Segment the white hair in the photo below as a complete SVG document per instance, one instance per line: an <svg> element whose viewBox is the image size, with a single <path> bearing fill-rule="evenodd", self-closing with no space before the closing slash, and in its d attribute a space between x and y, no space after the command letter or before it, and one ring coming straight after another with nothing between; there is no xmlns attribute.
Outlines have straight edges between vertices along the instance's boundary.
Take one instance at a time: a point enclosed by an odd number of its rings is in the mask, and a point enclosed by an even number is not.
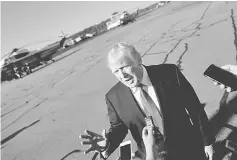
<svg viewBox="0 0 237 160"><path fill-rule="evenodd" d="M108 67L109 65L112 59L113 60L114 60L122 56L127 57L128 57L135 62L140 63L141 61L141 57L139 53L139 51L138 53L134 46L126 42L121 42L116 44L115 44L109 52L107 58L107 63Z"/></svg>

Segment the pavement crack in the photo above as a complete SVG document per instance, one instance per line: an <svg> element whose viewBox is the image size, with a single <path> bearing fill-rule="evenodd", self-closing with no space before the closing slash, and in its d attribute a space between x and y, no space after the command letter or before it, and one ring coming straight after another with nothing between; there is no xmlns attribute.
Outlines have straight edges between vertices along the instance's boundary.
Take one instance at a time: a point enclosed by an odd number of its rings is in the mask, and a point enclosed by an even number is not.
<svg viewBox="0 0 237 160"><path fill-rule="evenodd" d="M200 21L201 20L197 20L193 22L192 23L180 30L183 32L186 32L190 30L187 30L189 27L195 24L198 24L196 23Z"/></svg>
<svg viewBox="0 0 237 160"><path fill-rule="evenodd" d="M172 25L170 29L169 28L168 32L172 32L170 31L177 25L183 21L185 20L181 20Z"/></svg>
<svg viewBox="0 0 237 160"><path fill-rule="evenodd" d="M212 2L210 2L207 7L203 13L201 18L200 19L193 22L187 26L180 30L183 32L186 32L190 30L187 30L189 27L195 24L198 24L200 27L201 22L200 24L200 21L203 20ZM197 27L196 28L197 30Z"/></svg>
<svg viewBox="0 0 237 160"><path fill-rule="evenodd" d="M185 54L188 50L188 45L189 44L185 43L185 50L184 51L179 58L177 62L177 66L180 70L184 70L181 68L182 60L182 59Z"/></svg>
<svg viewBox="0 0 237 160"><path fill-rule="evenodd" d="M201 30L206 29L213 26L226 21L229 19L227 18L223 19L222 19L213 23L208 25L209 26L204 27L200 27Z"/></svg>
<svg viewBox="0 0 237 160"><path fill-rule="evenodd" d="M169 56L178 46L183 39L180 39L176 44L171 50L169 53L168 52L163 62L161 63L163 64L167 62Z"/></svg>
<svg viewBox="0 0 237 160"><path fill-rule="evenodd" d="M136 42L133 44L135 45L145 38L146 36L152 32L152 30L150 30L144 35Z"/></svg>
<svg viewBox="0 0 237 160"><path fill-rule="evenodd" d="M207 7L205 11L204 11L202 16L200 20L202 20L205 16L212 3L213 2L210 2Z"/></svg>
<svg viewBox="0 0 237 160"><path fill-rule="evenodd" d="M197 25L194 30L194 32L190 34L190 35L178 40L178 41L175 45L166 56L162 64L166 63L170 54L173 53L173 52L184 39L193 37L195 34L196 33L201 30L201 27L199 27L203 24L199 22L205 17L205 16L212 2L210 2L207 7L203 13L201 18L198 20L192 23L186 27L182 29L181 28L181 32L186 32L186 29L190 27L191 25L195 24ZM164 38L166 34L162 36L164 37L162 38ZM169 33L168 31L167 33Z"/></svg>
<svg viewBox="0 0 237 160"><path fill-rule="evenodd" d="M152 47L153 49L153 45L154 47L160 40L161 39L158 40L151 45L142 56L143 57L149 52Z"/></svg>
<svg viewBox="0 0 237 160"><path fill-rule="evenodd" d="M166 33L164 32L161 37L161 38L154 42L145 52L142 56L143 58L155 45L163 39L167 37L165 36L168 35L174 27L178 24L184 20L181 20L172 25Z"/></svg>
<svg viewBox="0 0 237 160"><path fill-rule="evenodd" d="M169 34L170 33L171 33L173 28L176 28L174 27L183 21L184 20L181 20L177 22L170 27L167 32L164 32L160 38L161 39L159 39L152 44L145 52L146 53L143 53L142 57L144 57L155 45L163 39L169 37L170 37ZM177 47L180 43L180 42L188 37L190 37L194 35L197 31L201 29L200 27L201 23L198 23L197 27L196 27L194 32L189 36L182 38L184 39L179 39L178 42L170 52L168 53L167 54L165 58L163 63L166 63L169 56ZM210 3L204 12L201 19L203 18L209 7L211 3ZM201 21L199 20L197 21L195 21L195 23L199 21Z"/></svg>
<svg viewBox="0 0 237 160"><path fill-rule="evenodd" d="M234 45L236 50L236 54L237 52L237 31L235 22L234 17L234 12L232 8L231 11L231 15L232 25L234 32ZM237 61L237 54L236 55L236 63Z"/></svg>
<svg viewBox="0 0 237 160"><path fill-rule="evenodd" d="M154 55L167 53L164 51L160 51L162 52L153 53L149 53L146 55Z"/></svg>

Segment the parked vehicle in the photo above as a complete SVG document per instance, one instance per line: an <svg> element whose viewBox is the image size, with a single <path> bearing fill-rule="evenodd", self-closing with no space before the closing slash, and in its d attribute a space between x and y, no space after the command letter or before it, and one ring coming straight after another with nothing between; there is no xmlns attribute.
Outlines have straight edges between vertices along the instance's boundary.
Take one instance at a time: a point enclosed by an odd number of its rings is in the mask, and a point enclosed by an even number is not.
<svg viewBox="0 0 237 160"><path fill-rule="evenodd" d="M135 20L135 17L127 12L125 11L121 14L120 18L121 24L124 25L125 25L131 22L132 24Z"/></svg>

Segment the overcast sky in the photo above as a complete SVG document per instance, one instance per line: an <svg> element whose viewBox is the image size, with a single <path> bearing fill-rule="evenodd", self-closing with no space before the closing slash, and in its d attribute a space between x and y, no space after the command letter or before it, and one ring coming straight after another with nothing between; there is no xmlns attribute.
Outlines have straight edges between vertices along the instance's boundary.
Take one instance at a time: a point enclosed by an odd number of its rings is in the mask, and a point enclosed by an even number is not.
<svg viewBox="0 0 237 160"><path fill-rule="evenodd" d="M112 13L117 11L121 12L125 10L134 10L138 8L142 8L154 3L156 1L140 1L138 2L134 1L130 2L126 1L118 2L108 1L100 2L96 1L94 2L90 1L84 2L77 1L67 2L59 2L53 1L55 2L1 2L1 57L7 53L9 53L13 48L17 48L21 47L25 45L34 44L29 46L35 47L39 46L38 42L45 41L49 42L57 40L61 34L61 30L68 34L72 34L82 30L96 23L99 23L103 20L109 18Z"/></svg>

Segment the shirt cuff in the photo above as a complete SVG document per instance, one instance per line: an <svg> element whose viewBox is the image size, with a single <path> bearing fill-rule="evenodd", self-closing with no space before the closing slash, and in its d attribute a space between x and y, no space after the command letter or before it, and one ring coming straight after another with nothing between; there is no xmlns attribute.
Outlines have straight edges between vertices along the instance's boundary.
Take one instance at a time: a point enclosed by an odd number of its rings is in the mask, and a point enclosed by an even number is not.
<svg viewBox="0 0 237 160"><path fill-rule="evenodd" d="M102 152L100 152L100 158L104 160L106 160L108 158L108 154L106 150Z"/></svg>
<svg viewBox="0 0 237 160"><path fill-rule="evenodd" d="M108 145L106 149L100 152L100 158L103 158L101 159L106 160L109 156L107 151L110 145L109 141L108 144Z"/></svg>

